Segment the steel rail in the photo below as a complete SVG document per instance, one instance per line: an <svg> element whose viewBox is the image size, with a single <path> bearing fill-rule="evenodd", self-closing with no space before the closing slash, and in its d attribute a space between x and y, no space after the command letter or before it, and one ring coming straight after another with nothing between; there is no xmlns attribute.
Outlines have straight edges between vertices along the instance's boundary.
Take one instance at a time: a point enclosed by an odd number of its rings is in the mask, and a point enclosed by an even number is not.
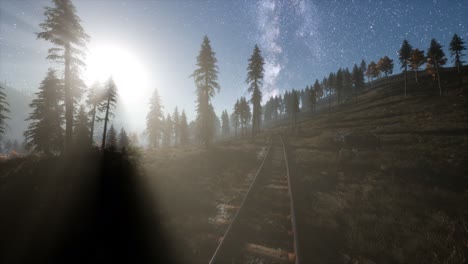
<svg viewBox="0 0 468 264"><path fill-rule="evenodd" d="M262 170L265 162L270 153L272 142L271 136L270 135L268 149L266 154L262 161L262 162L258 169L252 182L249 187L249 188L240 205L229 225L225 232L212 257L209 262L209 264L214 264L218 257L220 253L219 253L224 244L225 240L226 242L226 238L229 235L233 225L236 221L238 217L240 212L241 212L248 197L256 182L258 176Z"/></svg>
<svg viewBox="0 0 468 264"><path fill-rule="evenodd" d="M286 149L283 139L281 135L279 135L282 143L284 156L286 165L287 176L288 184L289 188L288 188L290 200L291 222L292 228L293 238L295 258L295 264L300 264L301 262L298 239L297 234L296 213L295 215L294 199L292 190L291 179L289 169L289 165L287 156Z"/></svg>

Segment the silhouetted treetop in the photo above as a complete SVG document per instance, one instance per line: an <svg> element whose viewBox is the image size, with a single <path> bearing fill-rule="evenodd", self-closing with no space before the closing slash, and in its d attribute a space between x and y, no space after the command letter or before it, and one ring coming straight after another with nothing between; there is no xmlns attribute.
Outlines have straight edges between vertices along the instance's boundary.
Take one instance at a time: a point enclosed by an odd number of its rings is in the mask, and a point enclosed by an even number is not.
<svg viewBox="0 0 468 264"><path fill-rule="evenodd" d="M261 51L256 44L253 51L253 53L248 61L247 74L246 82L249 86L248 91L252 93L251 102L253 107L252 124L252 135L254 135L259 131L260 127L261 111L261 107L262 93L260 89L263 80L264 74L264 68L263 70L264 60L261 55Z"/></svg>
<svg viewBox="0 0 468 264"><path fill-rule="evenodd" d="M35 98L30 105L33 111L26 120L31 122L24 134L26 141L26 149L34 152L45 153L45 154L60 153L63 148L63 130L62 126L63 122L63 107L62 103L63 98L62 87L62 82L57 78L55 70L49 69L46 77L41 83Z"/></svg>
<svg viewBox="0 0 468 264"><path fill-rule="evenodd" d="M451 55L452 56L454 57L453 61L455 64L459 73L460 73L460 69L463 64L462 58L464 55L463 51L466 50L465 43L462 38L461 38L456 34L455 33L450 43L450 47L449 48Z"/></svg>
<svg viewBox="0 0 468 264"><path fill-rule="evenodd" d="M72 144L74 105L75 96L80 97L82 84L79 79L78 75L80 67L84 65L83 59L84 55L83 49L89 40L89 36L85 32L81 24L81 20L76 14L76 9L70 0L53 0L54 7L45 7L45 21L39 25L42 31L37 33L37 38L46 40L57 46L49 49L47 59L64 63L64 83L65 105L65 118L66 122L65 137L65 148Z"/></svg>
<svg viewBox="0 0 468 264"><path fill-rule="evenodd" d="M218 72L217 59L215 58L215 54L212 50L209 39L205 36L201 45L201 49L199 54L197 57L197 68L191 76L195 80L197 99L197 119L200 139L203 144L209 145L214 134L214 130L212 112L214 112L212 105L210 103L210 98L213 97L216 92L220 90L220 86L217 82L218 76Z"/></svg>
<svg viewBox="0 0 468 264"><path fill-rule="evenodd" d="M9 117L5 114L9 113L9 109L8 107L9 105L7 101L7 97L4 91L5 91L5 89L0 83L0 141L2 140L2 136L5 134L7 126L6 121L8 118Z"/></svg>

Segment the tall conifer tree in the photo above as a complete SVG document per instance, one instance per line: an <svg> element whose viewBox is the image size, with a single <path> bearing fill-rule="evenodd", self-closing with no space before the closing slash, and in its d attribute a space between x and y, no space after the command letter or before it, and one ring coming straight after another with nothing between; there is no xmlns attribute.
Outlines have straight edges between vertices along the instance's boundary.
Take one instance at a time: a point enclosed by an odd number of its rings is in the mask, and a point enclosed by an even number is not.
<svg viewBox="0 0 468 264"><path fill-rule="evenodd" d="M428 63L434 67L436 71L437 78L440 95L442 96L442 90L440 78L440 67L446 63L447 59L442 49L442 46L434 39L432 39L427 54L428 59Z"/></svg>
<svg viewBox="0 0 468 264"><path fill-rule="evenodd" d="M9 105L7 101L7 97L4 91L5 91L5 89L0 83L0 140L1 142L2 138L6 131L7 126L6 121L8 118L7 113L9 113L9 109L8 107Z"/></svg>
<svg viewBox="0 0 468 264"><path fill-rule="evenodd" d="M159 147L159 144L163 130L164 125L163 124L163 118L164 120L163 111L163 107L161 103L161 99L157 90L155 89L152 96L150 100L150 110L146 118L146 131L148 135L150 147Z"/></svg>
<svg viewBox="0 0 468 264"><path fill-rule="evenodd" d="M419 69L426 61L426 59L424 55L424 51L420 50L416 48L412 51L410 61L410 65L411 69L415 72L415 79L417 83L419 82L418 77L418 73Z"/></svg>
<svg viewBox="0 0 468 264"><path fill-rule="evenodd" d="M180 133L180 117L178 109L178 107L175 107L174 112L172 118L173 123L174 139L174 145L176 145L179 143Z"/></svg>
<svg viewBox="0 0 468 264"><path fill-rule="evenodd" d="M75 141L75 145L78 147L82 147L89 146L91 141L90 140L90 124L87 112L84 105L80 105L80 109L79 109L75 123L74 129Z"/></svg>
<svg viewBox="0 0 468 264"><path fill-rule="evenodd" d="M224 110L222 113L221 121L222 123L222 133L224 137L225 137L229 136L230 130L229 114L228 114L227 110Z"/></svg>
<svg viewBox="0 0 468 264"><path fill-rule="evenodd" d="M74 77L79 71L79 67L84 65L83 60L84 54L83 50L90 38L85 32L81 24L81 19L77 16L75 7L70 0L53 0L54 7L46 7L44 14L46 18L44 22L39 25L42 31L37 34L37 38L43 39L57 46L49 49L47 59L57 61L64 64L64 86L65 108L65 118L66 122L65 135L65 148L68 148L72 143L74 106L73 108L74 95L79 93L74 91L73 82Z"/></svg>
<svg viewBox="0 0 468 264"><path fill-rule="evenodd" d="M107 133L107 139L105 143L105 148L111 150L115 150L118 148L117 133L112 123Z"/></svg>
<svg viewBox="0 0 468 264"><path fill-rule="evenodd" d="M402 70L403 68L404 70L404 96L408 95L407 94L407 70L411 56L412 51L412 47L406 39L403 42L401 47L399 51L399 58Z"/></svg>
<svg viewBox="0 0 468 264"><path fill-rule="evenodd" d="M449 47L451 55L452 56L454 56L454 62L458 72L460 75L461 70L459 69L461 68L463 64L462 57L464 56L463 51L466 50L465 43L462 38L461 38L456 34L455 33L450 43L450 47Z"/></svg>
<svg viewBox="0 0 468 264"><path fill-rule="evenodd" d="M114 81L112 77L107 81L104 93L104 97L105 103L101 105L100 110L101 112L105 112L104 123L102 142L101 148L104 149L106 146L107 126L110 119L113 115L112 111L115 107L117 102L117 88Z"/></svg>
<svg viewBox="0 0 468 264"><path fill-rule="evenodd" d="M90 88L88 92L88 97L86 101L86 102L91 109L89 113L91 115L90 132L89 141L90 139L91 144L93 144L94 133L94 129L96 121L101 121L102 119L97 115L98 113L99 108L102 108L103 103L105 103L104 99L103 90L98 82L95 82Z"/></svg>
<svg viewBox="0 0 468 264"><path fill-rule="evenodd" d="M261 105L262 95L261 88L263 80L264 74L264 68L263 70L264 60L262 56L261 57L261 52L257 45L255 45L252 56L249 59L249 63L247 69L248 72L246 82L249 86L248 91L252 93L251 102L253 107L252 122L252 135L254 136L260 130L261 112Z"/></svg>
<svg viewBox="0 0 468 264"><path fill-rule="evenodd" d="M219 84L217 83L218 75L217 59L215 57L215 52L213 52L210 44L210 40L205 36L202 43L200 52L197 58L197 68L191 76L194 80L196 86L197 102L196 111L197 109L197 119L199 130L200 141L207 146L211 142L213 135L213 130L211 112L212 107L210 103L210 100L220 88Z"/></svg>
<svg viewBox="0 0 468 264"><path fill-rule="evenodd" d="M62 83L56 76L55 70L49 69L47 75L40 85L39 90L36 94L36 99L34 99L30 105L33 111L26 120L31 122L24 134L26 141L26 149L33 152L44 153L46 155L63 151L63 130L62 126L63 122L63 112L64 114L62 103L63 98L62 87Z"/></svg>
<svg viewBox="0 0 468 264"><path fill-rule="evenodd" d="M124 150L128 149L129 145L130 145L130 141L128 136L126 130L122 127L118 136L118 145L120 149Z"/></svg>
<svg viewBox="0 0 468 264"><path fill-rule="evenodd" d="M165 124L163 133L162 138L163 145L167 147L168 146L170 146L172 141L173 135L173 122L171 117L170 114L167 114L167 116L165 119L164 124Z"/></svg>
<svg viewBox="0 0 468 264"><path fill-rule="evenodd" d="M184 110L183 110L180 117L180 139L179 141L181 145L185 145L189 143L189 129L186 115Z"/></svg>

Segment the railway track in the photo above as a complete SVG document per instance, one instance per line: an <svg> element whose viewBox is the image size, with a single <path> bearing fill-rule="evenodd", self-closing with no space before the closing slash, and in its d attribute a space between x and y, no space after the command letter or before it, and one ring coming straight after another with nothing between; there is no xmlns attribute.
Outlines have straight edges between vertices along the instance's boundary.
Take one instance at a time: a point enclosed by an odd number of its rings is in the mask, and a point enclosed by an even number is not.
<svg viewBox="0 0 468 264"><path fill-rule="evenodd" d="M273 135L266 154L241 203L228 206L237 209L217 247L209 263L213 264L218 263L256 263L300 263L300 256L298 250L296 224L290 177L287 157L283 140L280 135Z"/></svg>

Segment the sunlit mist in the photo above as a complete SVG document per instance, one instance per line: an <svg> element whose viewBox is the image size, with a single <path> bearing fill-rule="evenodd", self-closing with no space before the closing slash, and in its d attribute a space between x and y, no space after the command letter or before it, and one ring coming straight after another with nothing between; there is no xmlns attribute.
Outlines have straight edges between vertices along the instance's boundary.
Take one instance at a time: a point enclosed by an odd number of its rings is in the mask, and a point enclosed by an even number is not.
<svg viewBox="0 0 468 264"><path fill-rule="evenodd" d="M143 61L135 55L131 49L111 44L99 44L101 45L91 46L86 61L85 81L89 85L95 82L105 82L108 78L112 77L116 83L119 94L122 101L127 108L137 107L141 100L147 101L146 97L149 90L151 89L147 70Z"/></svg>

